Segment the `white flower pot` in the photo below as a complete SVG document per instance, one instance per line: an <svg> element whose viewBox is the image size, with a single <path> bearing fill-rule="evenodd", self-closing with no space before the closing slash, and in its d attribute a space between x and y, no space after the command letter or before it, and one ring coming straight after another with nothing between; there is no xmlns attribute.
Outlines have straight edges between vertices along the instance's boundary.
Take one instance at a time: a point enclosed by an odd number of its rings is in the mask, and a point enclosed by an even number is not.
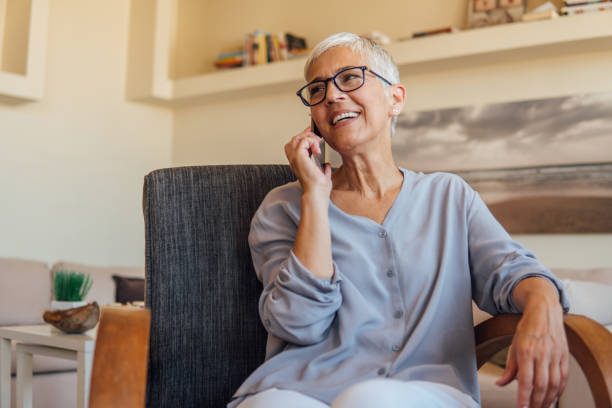
<svg viewBox="0 0 612 408"><path fill-rule="evenodd" d="M87 305L87 301L59 301L53 300L51 303L51 310L63 310L75 308L80 307Z"/></svg>

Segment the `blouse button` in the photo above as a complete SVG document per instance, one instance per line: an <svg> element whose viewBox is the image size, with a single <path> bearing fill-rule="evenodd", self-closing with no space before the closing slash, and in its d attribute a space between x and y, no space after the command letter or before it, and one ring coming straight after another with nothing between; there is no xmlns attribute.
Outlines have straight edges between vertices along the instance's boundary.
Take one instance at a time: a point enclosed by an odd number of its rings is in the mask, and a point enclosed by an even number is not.
<svg viewBox="0 0 612 408"><path fill-rule="evenodd" d="M392 347L392 351L396 352L400 351L400 346L398 345L393 345Z"/></svg>
<svg viewBox="0 0 612 408"><path fill-rule="evenodd" d="M381 230L380 232L379 230L378 236L381 238L385 238L387 236L387 232L383 230Z"/></svg>
<svg viewBox="0 0 612 408"><path fill-rule="evenodd" d="M393 277L394 273L392 269L390 269L386 271L386 275L390 278Z"/></svg>
<svg viewBox="0 0 612 408"><path fill-rule="evenodd" d="M383 375L385 374L386 370L383 368L379 368L377 372L377 374L382 376Z"/></svg>
<svg viewBox="0 0 612 408"><path fill-rule="evenodd" d="M400 319L403 315L403 311L399 310L394 313L394 317L397 319Z"/></svg>

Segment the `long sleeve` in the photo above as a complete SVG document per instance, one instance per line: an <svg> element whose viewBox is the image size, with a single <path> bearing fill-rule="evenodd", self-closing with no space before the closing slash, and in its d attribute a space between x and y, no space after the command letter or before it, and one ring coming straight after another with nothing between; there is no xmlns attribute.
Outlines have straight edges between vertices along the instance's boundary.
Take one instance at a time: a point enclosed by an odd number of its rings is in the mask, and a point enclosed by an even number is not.
<svg viewBox="0 0 612 408"><path fill-rule="evenodd" d="M472 286L473 298L481 309L493 315L501 313L520 313L512 301L512 292L515 286L523 279L534 276L545 278L553 283L559 293L560 302L565 312L569 311L569 302L564 290L563 285L552 273L537 260L534 254L512 239L491 213L478 194L466 186L472 196L467 215L468 229L469 260L472 279Z"/></svg>
<svg viewBox="0 0 612 408"><path fill-rule="evenodd" d="M307 345L320 342L325 336L342 302L340 287L341 278L337 267L334 263L334 274L330 280L316 277L302 265L292 250L299 220L299 192L296 187L288 192L298 193L298 201L293 197L279 197L280 191L274 190L268 195L258 210L251 224L249 240L254 267L258 278L263 283L263 289L259 303L259 312L263 323L269 333L285 341L300 345ZM281 192L287 196L286 189Z"/></svg>

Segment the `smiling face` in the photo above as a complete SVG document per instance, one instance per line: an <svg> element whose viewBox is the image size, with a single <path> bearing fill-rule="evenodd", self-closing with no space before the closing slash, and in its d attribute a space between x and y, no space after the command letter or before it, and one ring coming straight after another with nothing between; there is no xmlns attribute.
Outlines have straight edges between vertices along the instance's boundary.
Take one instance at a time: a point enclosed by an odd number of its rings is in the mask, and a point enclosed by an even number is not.
<svg viewBox="0 0 612 408"><path fill-rule="evenodd" d="M352 92L342 92L330 81L327 87L327 93L323 102L311 107L311 115L321 133L329 145L341 154L374 148L384 138L389 138L391 131L391 120L395 106L392 102L394 98L385 92L385 85L370 72L366 70L364 86ZM350 48L339 46L328 50L316 59L311 66L308 75L309 81L328 78L348 67L368 66L368 62L360 55L353 52ZM388 93L393 96L393 88Z"/></svg>

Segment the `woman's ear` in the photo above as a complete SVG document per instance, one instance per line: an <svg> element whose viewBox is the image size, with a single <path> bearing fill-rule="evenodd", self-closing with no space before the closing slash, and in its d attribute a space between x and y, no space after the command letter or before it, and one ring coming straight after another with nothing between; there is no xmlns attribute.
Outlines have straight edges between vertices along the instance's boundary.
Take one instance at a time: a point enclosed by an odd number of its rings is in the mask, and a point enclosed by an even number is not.
<svg viewBox="0 0 612 408"><path fill-rule="evenodd" d="M389 94L390 101L390 105L391 111L390 116L397 116L400 114L403 107L405 103L406 94L406 90L404 86L400 84L390 85L390 96Z"/></svg>

